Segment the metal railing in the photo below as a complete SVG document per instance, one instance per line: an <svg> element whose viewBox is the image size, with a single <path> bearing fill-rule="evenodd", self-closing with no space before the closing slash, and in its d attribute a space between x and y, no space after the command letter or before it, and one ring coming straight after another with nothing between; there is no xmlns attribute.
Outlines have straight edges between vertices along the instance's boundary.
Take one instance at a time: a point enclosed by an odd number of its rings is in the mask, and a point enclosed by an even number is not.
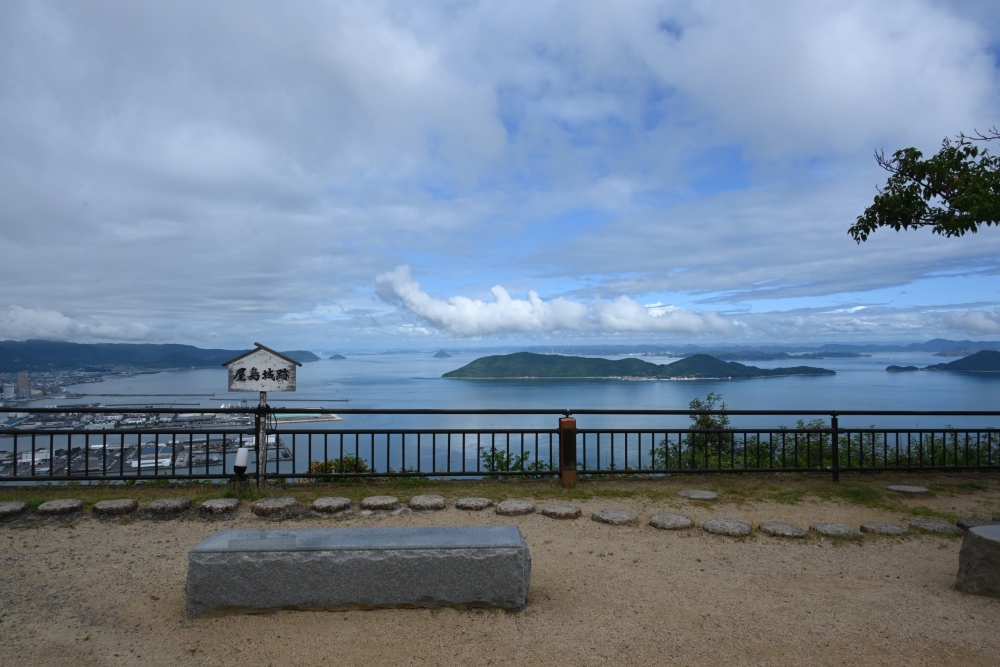
<svg viewBox="0 0 1000 667"><path fill-rule="evenodd" d="M318 481L366 477L429 477L452 478L550 477L647 476L684 473L820 472L839 480L840 472L1000 470L1000 411L929 412L925 411L629 410L421 410L265 408L196 409L204 418L180 426L149 421L164 414L175 420L183 410L159 408L141 410L147 423L130 428L92 429L81 423L83 419L122 413L121 408L29 409L35 424L0 428L0 482L16 483L199 480L232 479L236 450L242 446L250 449L250 470L263 478ZM460 427L436 428L321 428L283 423L281 417L326 414L384 416L458 417L480 422L500 416L561 418L557 428ZM724 416L728 418L811 417L812 421L791 427L682 428L665 423L698 415ZM843 427L839 422L844 417L906 419L978 419L980 427ZM577 428L571 416L618 422L630 418L653 425ZM266 441L256 442L262 420L267 431Z"/></svg>

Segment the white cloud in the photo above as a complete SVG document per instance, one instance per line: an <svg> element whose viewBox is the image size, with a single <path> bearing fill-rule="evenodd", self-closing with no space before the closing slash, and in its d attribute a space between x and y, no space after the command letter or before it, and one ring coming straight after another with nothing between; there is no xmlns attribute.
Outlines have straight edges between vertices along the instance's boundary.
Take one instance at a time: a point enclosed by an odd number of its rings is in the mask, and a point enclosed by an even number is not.
<svg viewBox="0 0 1000 667"><path fill-rule="evenodd" d="M488 302L409 295L446 331L725 331L730 318L658 305L641 311L626 297L601 302L595 295L668 295L713 299L712 309L749 299L856 292L900 284L937 272L995 264L1000 234L930 244L926 234L878 234L860 249L845 234L885 176L872 165L871 150L914 145L933 151L943 135L993 124L997 116L996 9L920 0L783 0L748 5L699 0L412 3L307 0L287 6L258 1L148 3L108 0L98 6L38 0L0 3L0 277L6 303L26 304L39 312L86 313L103 323L143 320L162 332L189 330L245 344L261 329L317 340L355 326L365 344L370 328L398 326L401 318L331 305L369 298L371 275L430 256L459 274L473 264L491 278L474 277L451 293L469 293L485 279L521 294L521 280L565 299L515 298L500 288ZM51 318L41 331L142 339L143 330ZM597 220L576 225L579 210ZM688 271L664 271L664 261Z"/></svg>
<svg viewBox="0 0 1000 667"><path fill-rule="evenodd" d="M68 317L57 311L28 309L13 304L0 320L0 336L10 339L83 340L145 341L162 339L164 335L141 323L131 323L124 326L119 326L96 322L81 322Z"/></svg>
<svg viewBox="0 0 1000 667"><path fill-rule="evenodd" d="M972 335L991 335L1000 334L1000 308L993 308L992 311L971 309L960 313L949 313L942 316L943 320L949 328L965 332Z"/></svg>
<svg viewBox="0 0 1000 667"><path fill-rule="evenodd" d="M395 270L375 277L378 293L385 301L398 304L436 327L457 336L474 336L513 333L546 332L668 332L694 334L707 333L724 334L733 333L738 325L711 312L697 313L677 308L657 308L655 314L628 296L620 296L610 301L596 299L588 305L561 297L543 301L535 291L529 291L526 300L513 297L500 285L491 288L494 301L487 302L462 296L453 296L444 301L428 295L414 279L409 266L399 266Z"/></svg>

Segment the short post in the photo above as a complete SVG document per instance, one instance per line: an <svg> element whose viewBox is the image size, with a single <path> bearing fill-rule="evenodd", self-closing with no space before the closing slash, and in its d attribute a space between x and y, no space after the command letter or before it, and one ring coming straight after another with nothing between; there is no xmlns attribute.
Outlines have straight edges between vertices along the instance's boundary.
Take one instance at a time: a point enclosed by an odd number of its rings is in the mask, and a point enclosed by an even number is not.
<svg viewBox="0 0 1000 667"><path fill-rule="evenodd" d="M266 455L267 435L266 431L267 421L267 396L265 391L260 391L260 400L256 414L255 432L256 430L255 445L256 467L256 483L258 490L263 487L264 471L266 464Z"/></svg>
<svg viewBox="0 0 1000 667"><path fill-rule="evenodd" d="M835 414L831 416L831 431L832 441L831 445L832 467L833 482L840 482L839 449L839 425L838 416Z"/></svg>
<svg viewBox="0 0 1000 667"><path fill-rule="evenodd" d="M577 478L577 465L576 446L577 426L576 419L572 417L559 418L560 477L563 488L570 488L575 487Z"/></svg>

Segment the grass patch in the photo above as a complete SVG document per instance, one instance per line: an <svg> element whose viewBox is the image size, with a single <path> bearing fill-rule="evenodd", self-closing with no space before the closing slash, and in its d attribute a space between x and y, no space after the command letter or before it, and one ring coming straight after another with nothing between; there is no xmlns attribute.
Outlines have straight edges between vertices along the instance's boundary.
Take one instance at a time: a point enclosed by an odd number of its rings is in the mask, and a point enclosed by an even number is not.
<svg viewBox="0 0 1000 667"><path fill-rule="evenodd" d="M835 484L820 485L811 490L813 494L823 500L832 501L841 501L872 508L893 509L897 504L887 501L880 489L865 481L855 480L850 480Z"/></svg>
<svg viewBox="0 0 1000 667"><path fill-rule="evenodd" d="M619 489L598 489L594 491L593 496L600 498L630 498L635 495L635 491Z"/></svg>
<svg viewBox="0 0 1000 667"><path fill-rule="evenodd" d="M806 493L806 489L798 488L799 489L778 490L765 493L764 497L768 500L786 504L798 504L802 501Z"/></svg>
<svg viewBox="0 0 1000 667"><path fill-rule="evenodd" d="M951 512L935 510L931 508L923 507L908 507L904 511L916 517L940 519L945 520L951 523L955 523L959 517L957 513Z"/></svg>

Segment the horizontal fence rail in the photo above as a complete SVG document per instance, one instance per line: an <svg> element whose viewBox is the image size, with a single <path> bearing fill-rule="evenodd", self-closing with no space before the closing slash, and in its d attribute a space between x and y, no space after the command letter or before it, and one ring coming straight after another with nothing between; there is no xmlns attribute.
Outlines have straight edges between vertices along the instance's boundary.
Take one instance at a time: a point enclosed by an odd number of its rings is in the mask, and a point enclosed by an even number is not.
<svg viewBox="0 0 1000 667"><path fill-rule="evenodd" d="M508 477L549 478L573 471L577 477L650 476L683 473L822 472L838 480L840 472L1000 470L1000 432L989 423L979 427L840 427L841 417L926 418L930 417L981 418L1000 424L1000 412L704 410L413 410L264 408L196 409L198 413L160 408L127 413L118 408L53 408L18 410L31 416L21 424L0 428L0 482L32 484L58 482L118 482L233 479L236 451L243 446L250 451L249 472L269 480L331 481L370 477L500 478ZM630 416L656 418L716 415L728 417L814 417L808 423L798 419L796 426L704 428L638 427L568 428L561 419L559 428L322 428L281 422L284 416L325 415L453 416L542 415L557 417L601 416L607 422ZM124 416L123 422L151 420L143 426L95 429L75 425L84 415L97 420L102 415ZM267 437L256 442L263 427Z"/></svg>

